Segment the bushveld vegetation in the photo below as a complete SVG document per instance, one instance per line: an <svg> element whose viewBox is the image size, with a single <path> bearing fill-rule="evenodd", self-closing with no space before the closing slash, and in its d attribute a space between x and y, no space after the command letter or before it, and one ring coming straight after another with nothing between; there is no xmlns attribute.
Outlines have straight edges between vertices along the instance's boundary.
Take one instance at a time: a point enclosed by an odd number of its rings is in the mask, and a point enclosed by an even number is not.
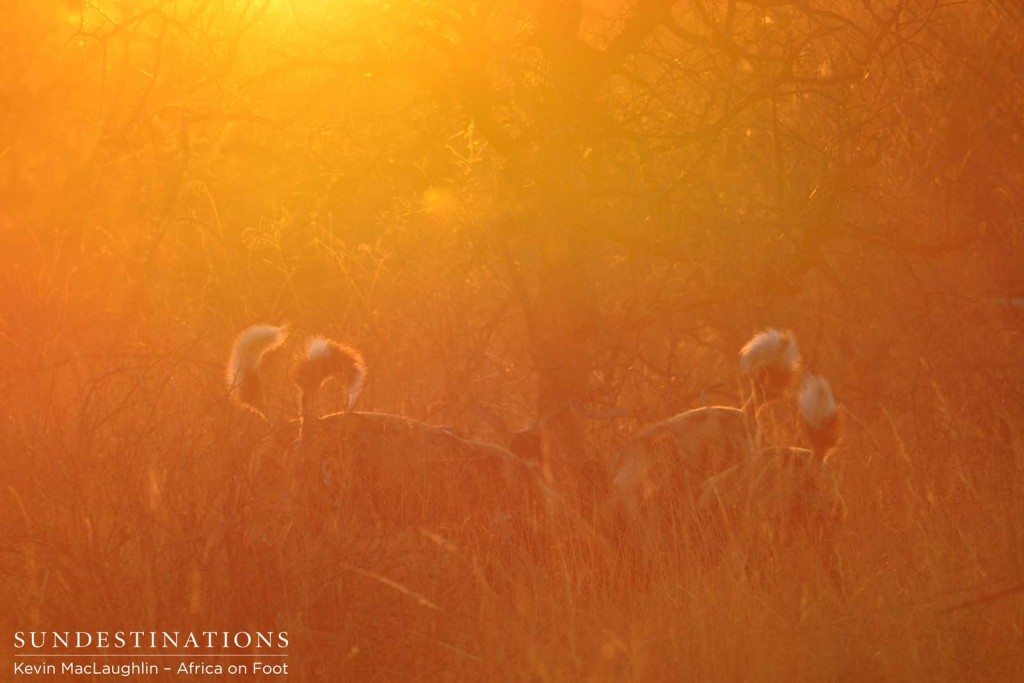
<svg viewBox="0 0 1024 683"><path fill-rule="evenodd" d="M851 680L1014 680L1024 669L1024 293L1023 12L1010 0L559 0L42 0L0 3L0 416L0 639L16 630L141 629L288 630L294 680ZM319 503L315 490L284 491L288 439L228 401L224 365L236 333L252 323L287 324L295 336L325 334L361 349L370 371L358 408L405 416L503 447L523 427L538 426L551 485L580 515L532 553L480 542L473 528L382 531L348 507ZM770 325L796 332L808 371L828 377L844 414L844 438L829 461L847 513L836 540L846 583L841 595L807 544L792 543L753 570L741 544L731 544L716 563L656 546L623 545L599 530L603 497L620 448L644 426L700 405L740 405L746 390L735 355L749 335ZM264 390L285 417L299 414L284 353L266 358ZM776 446L805 446L791 398L771 410ZM344 390L326 385L322 402L345 407Z"/></svg>

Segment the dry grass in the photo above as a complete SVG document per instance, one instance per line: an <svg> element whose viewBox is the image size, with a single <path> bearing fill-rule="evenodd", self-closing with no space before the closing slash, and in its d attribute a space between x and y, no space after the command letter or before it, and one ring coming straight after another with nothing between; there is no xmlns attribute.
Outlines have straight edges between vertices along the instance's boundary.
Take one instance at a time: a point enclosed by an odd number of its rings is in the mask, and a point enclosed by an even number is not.
<svg viewBox="0 0 1024 683"><path fill-rule="evenodd" d="M644 40L613 41L625 24L622 3L588 1L579 35L595 49L560 49L558 16L534 16L536 3L506 3L477 26L460 0L436 0L437 14L415 3L181 2L0 2L0 25L11 56L0 72L0 639L0 667L10 666L10 634L17 630L175 629L288 630L294 681L673 681L684 680L1012 681L1024 670L1024 377L1020 122L1020 18L1010 3L832 2L762 8L760 3L677 3L674 31L654 22ZM848 591L839 597L808 544L794 543L757 573L736 543L711 567L684 542L666 552L659 539L627 546L577 520L541 537L540 551L493 542L480 528L383 529L316 490L286 491L288 431L273 433L227 400L223 368L234 334L256 322L288 324L295 339L321 333L359 348L370 370L358 408L406 416L500 445L542 415L540 396L576 360L578 405L562 408L579 429L578 452L562 453L554 486L571 498L584 466L599 474L642 427L700 405L740 403L735 348L767 325L796 331L808 370L828 377L847 414L845 437L830 463L848 512L837 540ZM266 371L276 412L298 415L284 356L270 354ZM631 53L578 85L571 66L610 44ZM452 46L460 58L441 57L440 42L477 28L487 35ZM344 409L344 393L327 385L322 410ZM802 447L791 420L778 416L777 430Z"/></svg>
<svg viewBox="0 0 1024 683"><path fill-rule="evenodd" d="M676 680L681 676L717 680L1011 680L1024 662L1018 645L1023 616L1019 437L1006 412L988 417L1003 432L987 432L956 415L948 384L933 383L933 403L918 409L915 422L895 405L860 411L834 461L850 513L838 543L848 572L849 596L838 596L808 546L789 546L773 570L749 577L735 547L716 568L644 547L647 580L634 582L635 558L621 558L571 528L553 539L543 559L526 553L470 554L472 535L445 539L412 531L383 533L337 507L328 522L304 520L251 465L254 453L280 448L246 415L237 414L217 386L220 368L195 361L224 343L147 356L132 366L110 370L110 357L72 361L55 368L8 376L3 439L6 475L3 499L2 592L4 629L115 628L138 624L288 630L292 635L291 661L300 680ZM938 431L914 436L913 425Z"/></svg>

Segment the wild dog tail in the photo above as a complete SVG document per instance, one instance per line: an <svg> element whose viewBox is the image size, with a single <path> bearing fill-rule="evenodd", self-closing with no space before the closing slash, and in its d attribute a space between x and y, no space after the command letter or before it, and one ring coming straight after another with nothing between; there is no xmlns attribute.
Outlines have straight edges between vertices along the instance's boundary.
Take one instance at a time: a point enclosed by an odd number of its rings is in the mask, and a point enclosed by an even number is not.
<svg viewBox="0 0 1024 683"><path fill-rule="evenodd" d="M293 371L293 379L301 391L302 420L318 418L317 407L320 388L324 381L332 377L340 377L347 382L347 409L352 410L363 389L367 372L365 362L359 352L352 348L325 337L314 337L307 342L305 349L296 362Z"/></svg>
<svg viewBox="0 0 1024 683"><path fill-rule="evenodd" d="M819 460L823 460L827 454L838 442L841 432L841 422L837 405L828 382L823 377L810 375L804 379L798 398L798 403L800 415L810 440L813 452Z"/></svg>
<svg viewBox="0 0 1024 683"><path fill-rule="evenodd" d="M798 370L800 362L800 355L795 336L789 331L780 331L772 327L759 333L749 340L740 351L740 368L746 374L754 374L759 371L766 370L791 375Z"/></svg>
<svg viewBox="0 0 1024 683"><path fill-rule="evenodd" d="M286 328L263 324L251 326L243 331L236 339L232 347L227 365L226 378L230 397L238 404L251 410L264 417L264 402L259 373L261 363L265 353L281 346L287 338Z"/></svg>
<svg viewBox="0 0 1024 683"><path fill-rule="evenodd" d="M787 391L800 369L800 354L795 337L792 332L769 328L753 336L742 348L739 355L740 369L752 381L752 392L745 403L743 408L748 418L755 448L759 448L764 436L760 427L759 416L760 409L765 405L782 397ZM770 438L775 436L775 428L769 430Z"/></svg>

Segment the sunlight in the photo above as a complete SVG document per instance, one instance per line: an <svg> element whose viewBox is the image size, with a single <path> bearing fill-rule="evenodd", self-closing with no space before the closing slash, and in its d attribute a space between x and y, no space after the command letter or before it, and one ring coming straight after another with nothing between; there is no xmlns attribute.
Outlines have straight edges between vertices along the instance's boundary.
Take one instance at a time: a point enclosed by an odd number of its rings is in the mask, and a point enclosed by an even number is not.
<svg viewBox="0 0 1024 683"><path fill-rule="evenodd" d="M342 5L354 3L350 0L269 0L268 7L268 17L274 21L295 25L300 28L307 29L320 28L309 22L316 22L324 18L330 10L335 9Z"/></svg>
<svg viewBox="0 0 1024 683"><path fill-rule="evenodd" d="M236 682L289 675L298 683L362 681L1012 681L1024 670L1024 343L1024 181L1021 70L1024 16L1013 0L704 0L0 0L5 52L0 75L0 600L8 633L0 664L13 674L144 675L155 683L221 673Z"/></svg>
<svg viewBox="0 0 1024 683"><path fill-rule="evenodd" d="M448 217L455 213L460 206L453 190L445 187L431 187L422 194L422 203L425 211L430 214L436 215L440 217Z"/></svg>

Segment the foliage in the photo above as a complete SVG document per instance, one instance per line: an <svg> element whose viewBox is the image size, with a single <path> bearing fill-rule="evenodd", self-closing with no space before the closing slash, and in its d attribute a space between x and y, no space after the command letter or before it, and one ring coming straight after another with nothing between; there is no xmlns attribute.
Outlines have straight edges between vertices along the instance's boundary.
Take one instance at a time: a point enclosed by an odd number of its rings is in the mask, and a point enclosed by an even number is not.
<svg viewBox="0 0 1024 683"><path fill-rule="evenodd" d="M1022 189L1021 12L1012 3L927 0L633 0L492 3L486 0L46 0L0 5L0 32L9 55L0 68L0 437L0 600L5 630L176 624L288 629L296 634L299 680L428 679L630 680L735 679L1010 679L1023 665L1016 635L1024 627L1022 497ZM363 350L371 370L362 407L405 415L506 445L512 431L536 422L545 427L556 485L572 498L585 464L608 468L627 436L644 424L705 403L737 403L736 351L751 333L770 325L795 330L812 371L828 376L847 414L847 435L833 463L848 512L840 547L849 565L851 594L842 602L802 549L763 584L745 579L742 557L727 557L718 571L666 561L638 588L614 554L567 534L550 559L507 564L502 582L478 570L489 558L466 557L420 537L377 538L356 519L338 521L347 533L302 532L280 547L254 550L238 541L229 503L261 434L226 402L222 367L234 333L254 322L289 323L295 335L327 333ZM292 401L283 378L274 391Z"/></svg>

